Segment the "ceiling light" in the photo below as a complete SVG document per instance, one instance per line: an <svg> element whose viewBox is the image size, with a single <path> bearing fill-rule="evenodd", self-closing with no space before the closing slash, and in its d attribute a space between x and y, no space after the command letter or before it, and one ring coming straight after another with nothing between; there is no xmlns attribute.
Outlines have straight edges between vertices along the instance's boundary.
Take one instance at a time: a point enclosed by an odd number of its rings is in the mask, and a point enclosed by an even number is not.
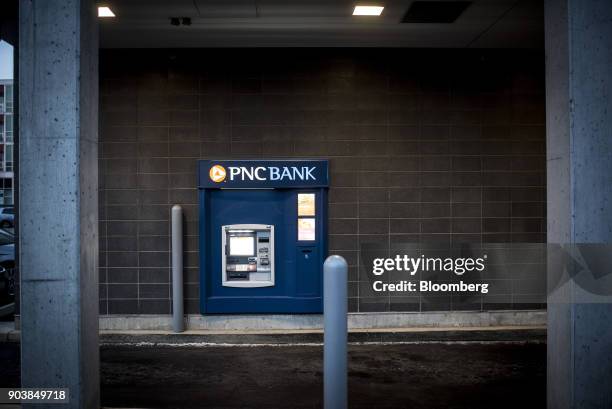
<svg viewBox="0 0 612 409"><path fill-rule="evenodd" d="M384 8L383 6L355 6L353 13L354 16L380 16Z"/></svg>
<svg viewBox="0 0 612 409"><path fill-rule="evenodd" d="M100 6L102 7L98 7L98 17L102 18L106 18L115 17L115 15L111 9L109 8L111 7L104 6Z"/></svg>

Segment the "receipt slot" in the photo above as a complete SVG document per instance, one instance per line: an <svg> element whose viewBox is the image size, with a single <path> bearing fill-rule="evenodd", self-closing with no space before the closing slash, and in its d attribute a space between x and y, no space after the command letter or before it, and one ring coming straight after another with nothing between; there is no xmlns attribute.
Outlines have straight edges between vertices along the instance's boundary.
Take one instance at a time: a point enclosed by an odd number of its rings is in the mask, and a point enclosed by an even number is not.
<svg viewBox="0 0 612 409"><path fill-rule="evenodd" d="M327 252L327 207L328 163L324 160L237 160L203 160L198 163L200 254L200 309L203 314L227 313L322 313L322 265Z"/></svg>

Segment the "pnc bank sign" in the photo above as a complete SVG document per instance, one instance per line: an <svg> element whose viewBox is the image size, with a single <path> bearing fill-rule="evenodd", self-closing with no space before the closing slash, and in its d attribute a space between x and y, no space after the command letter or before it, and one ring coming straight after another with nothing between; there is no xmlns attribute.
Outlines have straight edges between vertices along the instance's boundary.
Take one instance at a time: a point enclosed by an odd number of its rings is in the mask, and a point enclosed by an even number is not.
<svg viewBox="0 0 612 409"><path fill-rule="evenodd" d="M199 162L199 188L280 188L285 187L289 188L302 187L328 187L328 160L322 160L246 160L232 161L228 160L218 161L203 160Z"/></svg>
<svg viewBox="0 0 612 409"><path fill-rule="evenodd" d="M304 166L300 167L292 166L288 167L268 166L269 167L261 166L254 167L240 166L232 166L227 169L221 165L214 165L210 168L209 175L211 180L216 183L222 183L229 177L230 181L236 180L261 181L281 181L285 180L290 181L315 181L316 177L314 173L317 167L312 166Z"/></svg>

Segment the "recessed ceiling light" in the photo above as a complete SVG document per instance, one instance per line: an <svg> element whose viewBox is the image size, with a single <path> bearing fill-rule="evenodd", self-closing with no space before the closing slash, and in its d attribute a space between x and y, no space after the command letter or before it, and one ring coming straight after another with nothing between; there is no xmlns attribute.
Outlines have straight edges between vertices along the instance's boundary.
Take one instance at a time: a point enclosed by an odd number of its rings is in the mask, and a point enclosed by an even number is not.
<svg viewBox="0 0 612 409"><path fill-rule="evenodd" d="M383 6L355 6L353 13L354 16L380 16L384 8Z"/></svg>
<svg viewBox="0 0 612 409"><path fill-rule="evenodd" d="M98 7L98 17L102 18L106 18L115 17L115 15L111 9L109 8L111 7L104 6L100 6L102 7Z"/></svg>

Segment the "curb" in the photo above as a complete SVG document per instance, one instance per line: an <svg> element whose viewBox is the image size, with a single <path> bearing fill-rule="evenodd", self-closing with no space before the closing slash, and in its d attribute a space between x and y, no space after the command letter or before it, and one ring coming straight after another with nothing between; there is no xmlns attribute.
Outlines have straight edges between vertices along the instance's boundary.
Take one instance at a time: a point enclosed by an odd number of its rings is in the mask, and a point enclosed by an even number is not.
<svg viewBox="0 0 612 409"><path fill-rule="evenodd" d="M8 321L6 322L0 322L0 343L5 342L20 342L20 331L16 330L13 322Z"/></svg>
<svg viewBox="0 0 612 409"><path fill-rule="evenodd" d="M356 312L348 313L348 331L374 330L385 328L462 328L469 327L474 328L532 326L546 326L546 310L495 310L493 311L461 311L441 312L437 311L417 312ZM323 329L323 314L214 314L210 315L190 314L185 317L185 328L190 331L237 331L241 332L294 331L304 331L315 332ZM172 332L172 317L168 315L100 315L99 326L101 331L116 332L138 330L160 332Z"/></svg>
<svg viewBox="0 0 612 409"><path fill-rule="evenodd" d="M234 334L131 334L111 333L101 334L100 343L104 346L110 347L121 345L156 346L174 346L183 345L187 346L228 345L262 346L269 345L323 345L323 332L310 332L308 333L279 333L257 334L250 333ZM379 332L375 331L363 331L348 332L348 342L353 344L366 343L414 343L495 342L546 342L546 328L538 328L470 330L403 331L399 330Z"/></svg>
<svg viewBox="0 0 612 409"><path fill-rule="evenodd" d="M265 333L183 333L176 334L168 332L130 331L128 332L104 332L100 334L100 345L105 347L122 346L181 346L234 345L238 346L293 345L321 345L323 341L323 331L281 333L277 332ZM485 329L474 328L466 329L420 329L416 330L406 329L389 329L378 331L351 331L348 335L348 342L353 344L366 343L448 343L475 342L489 343L498 342L546 342L546 327L497 328L493 327ZM12 330L0 334L0 342L20 343L20 331Z"/></svg>

